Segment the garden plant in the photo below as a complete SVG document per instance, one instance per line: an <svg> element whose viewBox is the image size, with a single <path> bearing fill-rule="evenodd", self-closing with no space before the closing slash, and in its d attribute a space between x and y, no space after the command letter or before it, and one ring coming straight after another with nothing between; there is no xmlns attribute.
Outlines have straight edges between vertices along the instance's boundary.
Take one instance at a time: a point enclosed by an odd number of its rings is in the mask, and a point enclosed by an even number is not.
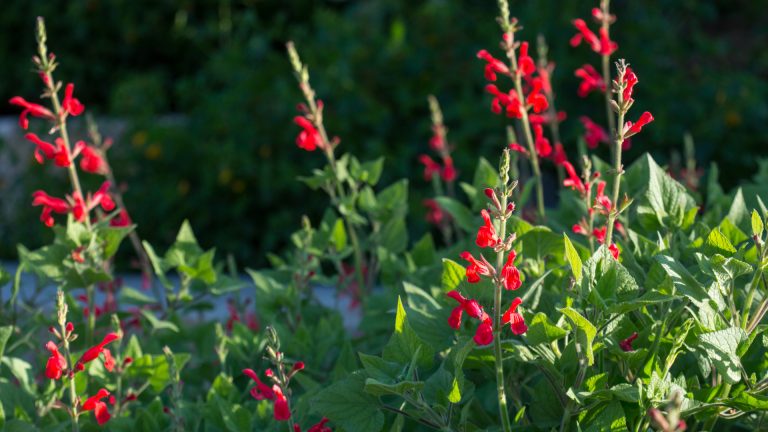
<svg viewBox="0 0 768 432"><path fill-rule="evenodd" d="M0 321L0 430L17 431L402 431L768 431L768 277L768 200L759 185L768 181L768 164L738 189L726 193L718 184L716 167L705 178L691 157L679 171L660 166L648 153L630 162L623 159L625 149L643 147L644 131L654 127L654 107L643 104L643 65L624 58L611 33L621 30L607 0L601 0L586 18L573 18L572 49L584 51L585 65L572 72L581 80L577 89L553 89L551 76L562 72L548 56L547 42L512 16L507 0L498 0L498 39L477 42L486 48L476 52L477 101L504 125L486 133L504 137L507 144L492 154L479 154L472 175L457 170L451 128L436 97L423 101L431 114L432 134L418 160L424 174L380 185L386 167L403 161L362 159L345 151L345 141L325 125L325 106L333 104L333 95L318 95L299 47L287 41L285 71L296 77L296 115L283 126L295 128L296 141L282 146L299 158L314 158L319 167L297 179L306 187L306 199L328 203L321 219L300 218L287 249L268 255L269 268L240 270L225 252L199 245L192 220L181 225L174 243L160 247L141 240L141 226L135 226L108 157L112 144L89 117L86 137L70 132L72 123L87 117L87 102L76 98L77 87L58 74L55 38L38 17L33 65L42 89L40 97L14 96L9 103L20 109L19 123L35 162L52 167L51 183L63 182L68 193L58 196L36 190L29 203L40 210L41 229L52 230L52 243L33 251L19 244L16 274L0 270ZM409 181L430 183L434 196L423 201L431 231L409 239ZM602 119L557 111L556 92L576 91L586 104L599 104ZM134 255L143 270L137 287L124 282L114 258L120 248ZM562 142L559 125L574 120L585 129L580 142ZM546 201L545 170L558 176L557 206ZM592 153L602 144L610 149L608 162Z"/></svg>

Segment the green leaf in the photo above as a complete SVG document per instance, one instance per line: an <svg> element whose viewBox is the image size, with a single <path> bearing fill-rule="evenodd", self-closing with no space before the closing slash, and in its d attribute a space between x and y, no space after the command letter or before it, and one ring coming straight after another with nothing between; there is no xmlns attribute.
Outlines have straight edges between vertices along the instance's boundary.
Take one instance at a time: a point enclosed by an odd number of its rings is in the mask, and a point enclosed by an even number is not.
<svg viewBox="0 0 768 432"><path fill-rule="evenodd" d="M331 241L333 245L336 252L340 252L346 247L347 243L347 234L344 225L343 219L339 218L334 224L331 233Z"/></svg>
<svg viewBox="0 0 768 432"><path fill-rule="evenodd" d="M582 276L582 262L580 257L567 235L564 232L563 237L565 248L564 254L571 268L576 283L580 283Z"/></svg>
<svg viewBox="0 0 768 432"><path fill-rule="evenodd" d="M627 432L627 428L626 415L620 402L614 401L604 406L584 430L584 432ZM592 410L588 415L596 411L597 410Z"/></svg>
<svg viewBox="0 0 768 432"><path fill-rule="evenodd" d="M156 318L152 312L148 310L142 309L141 312L142 316L149 322L154 332L160 330L169 330L178 333L180 329L174 323Z"/></svg>
<svg viewBox="0 0 768 432"><path fill-rule="evenodd" d="M5 348L8 341L11 335L13 330L13 326L2 326L0 329L0 359L4 358L3 357Z"/></svg>
<svg viewBox="0 0 768 432"><path fill-rule="evenodd" d="M383 171L384 157L380 157L372 161L369 161L359 165L359 171L355 170L351 170L353 176L361 181L373 186L379 181L382 171Z"/></svg>
<svg viewBox="0 0 768 432"><path fill-rule="evenodd" d="M530 320L526 334L527 341L531 345L536 345L544 343L550 343L566 336L568 332L552 323L544 313L539 312Z"/></svg>
<svg viewBox="0 0 768 432"><path fill-rule="evenodd" d="M384 416L379 408L378 398L364 391L365 379L362 373L358 371L353 373L346 379L335 383L325 389L312 399L311 407L313 411L328 418L336 425L348 431L381 431L384 424Z"/></svg>
<svg viewBox="0 0 768 432"><path fill-rule="evenodd" d="M473 185L476 190L481 191L489 187L493 188L499 184L500 180L497 168L492 165L484 158L480 157L474 174Z"/></svg>
<svg viewBox="0 0 768 432"><path fill-rule="evenodd" d="M741 364L737 352L740 343L747 339L747 335L743 329L736 327L726 329L699 335L699 343L697 347L701 353L700 355L705 359L712 363L727 384L736 384L741 379Z"/></svg>
<svg viewBox="0 0 768 432"><path fill-rule="evenodd" d="M704 304L712 300L720 307L723 302L722 298L711 298L711 293L704 289L700 283L691 275L689 271L673 258L665 255L656 255L656 260L671 279L677 293L684 295L698 305Z"/></svg>
<svg viewBox="0 0 768 432"><path fill-rule="evenodd" d="M436 251L433 238L430 233L426 233L420 240L415 243L411 251L411 255L416 266L421 267L429 266L433 264L436 258Z"/></svg>
<svg viewBox="0 0 768 432"><path fill-rule="evenodd" d="M442 196L434 198L440 206L440 207L450 214L460 228L467 232L474 232L479 226L478 217L469 210L466 206L455 199L449 197Z"/></svg>
<svg viewBox="0 0 768 432"><path fill-rule="evenodd" d="M444 363L440 368L426 380L423 390L423 395L430 404L437 404L443 407L447 408L450 403L458 403L461 399L461 393L459 380L446 370Z"/></svg>
<svg viewBox="0 0 768 432"><path fill-rule="evenodd" d="M611 314L623 314L644 307L648 305L661 303L678 299L681 298L678 296L670 295L655 291L650 291L640 297L633 299L617 303L611 306L606 311Z"/></svg>
<svg viewBox="0 0 768 432"><path fill-rule="evenodd" d="M736 253L736 249L717 227L708 234L703 251L708 255L712 255L716 253L727 256L731 256Z"/></svg>
<svg viewBox="0 0 768 432"><path fill-rule="evenodd" d="M735 397L725 402L728 406L747 412L754 411L764 411L768 410L768 396L757 394L752 394L745 391L740 393Z"/></svg>
<svg viewBox="0 0 768 432"><path fill-rule="evenodd" d="M404 218L396 218L390 220L384 224L380 234L379 244L392 253L399 254L406 250L408 241L408 234Z"/></svg>
<svg viewBox="0 0 768 432"><path fill-rule="evenodd" d="M386 384L372 378L368 378L365 382L364 391L375 396L394 395L403 396L406 392L419 391L424 387L424 382L418 381L403 381L392 384Z"/></svg>
<svg viewBox="0 0 768 432"><path fill-rule="evenodd" d="M753 235L761 238L764 230L764 224L763 220L757 212L756 210L753 210L751 217L751 223L752 231Z"/></svg>
<svg viewBox="0 0 768 432"><path fill-rule="evenodd" d="M522 253L527 258L539 260L551 259L560 264L564 263L564 257L565 249L563 237L551 231L549 228L538 226L528 231L519 237L518 242L522 244L523 248Z"/></svg>
<svg viewBox="0 0 768 432"><path fill-rule="evenodd" d="M627 171L627 182L631 197L641 193L636 209L637 216L640 223L646 230L652 232L662 228L687 228L693 222L690 217L692 210L696 208L695 200L690 196L684 186L670 177L653 159L650 155L646 154L635 162Z"/></svg>
<svg viewBox="0 0 768 432"><path fill-rule="evenodd" d="M121 303L124 302L135 305L143 305L156 303L156 300L140 291L130 287L125 286L120 289L120 291L118 296Z"/></svg>
<svg viewBox="0 0 768 432"><path fill-rule="evenodd" d="M390 383L397 381L398 377L404 368L398 363L387 361L380 357L362 353L358 353L360 359L365 371L368 375L370 377L381 382Z"/></svg>
<svg viewBox="0 0 768 432"><path fill-rule="evenodd" d="M466 275L466 271L465 267L450 259L444 257L443 262L443 270L441 280L442 291L445 293L457 289L462 282Z"/></svg>
<svg viewBox="0 0 768 432"><path fill-rule="evenodd" d="M618 261L614 259L607 247L602 245L585 264L584 275L582 282L582 291L596 307L609 307L617 303L630 300L636 297L640 289L631 273Z"/></svg>
<svg viewBox="0 0 768 432"><path fill-rule="evenodd" d="M135 225L124 227L114 227L107 225L103 226L100 226L96 229L98 237L103 241L103 251L102 258L106 260L112 257L117 252L122 241L135 229Z"/></svg>
<svg viewBox="0 0 768 432"><path fill-rule="evenodd" d="M596 327L588 320L575 310L569 307L558 309L568 320L574 328L577 337L577 341L583 351L584 356L586 357L589 366L594 364L593 342L597 332Z"/></svg>
<svg viewBox="0 0 768 432"><path fill-rule="evenodd" d="M726 217L732 224L741 229L747 229L745 225L746 225L749 214L742 190L741 188L738 188L734 197L730 208Z"/></svg>
<svg viewBox="0 0 768 432"><path fill-rule="evenodd" d="M418 366L429 367L433 360L434 353L433 349L422 341L416 334L409 324L401 298L398 295L398 301L395 322L395 327L394 332L386 346L384 347L383 356L384 360L406 364L410 363L416 356Z"/></svg>

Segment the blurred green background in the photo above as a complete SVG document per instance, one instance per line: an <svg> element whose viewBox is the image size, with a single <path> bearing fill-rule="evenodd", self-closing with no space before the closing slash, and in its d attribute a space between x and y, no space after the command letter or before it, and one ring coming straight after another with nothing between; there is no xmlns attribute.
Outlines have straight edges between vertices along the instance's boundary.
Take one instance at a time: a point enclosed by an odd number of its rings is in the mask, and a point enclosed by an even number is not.
<svg viewBox="0 0 768 432"><path fill-rule="evenodd" d="M422 180L417 155L428 150L429 120L426 96L434 92L442 104L461 177L468 179L479 155L495 161L504 139L504 120L489 113L489 100L484 94L482 64L474 55L482 47L497 53L496 0L281 1L277 0L3 0L0 18L0 62L3 66L0 93L4 101L17 94L34 100L41 88L28 60L34 52L34 17L46 17L50 48L61 61L56 77L77 84L77 96L97 118L126 118L130 123L110 154L118 179L126 185L125 199L142 237L163 247L170 242L183 218L190 218L201 243L235 255L241 264L256 266L264 263L264 253L281 247L306 213L317 221L327 199L294 179L323 163L320 154L301 151L293 144L298 128L291 122L300 96L284 52L284 41L294 40L311 73L313 84L326 105L326 122L330 133L342 138L342 149L367 160L386 155L384 184L401 177L411 178L412 231L425 231L421 201L431 190ZM611 34L619 43L618 55L627 58L640 77L634 112L652 111L657 121L634 140L629 160L648 150L663 161L682 146L682 135L689 130L696 141L696 157L702 165L717 161L721 180L728 189L756 171L756 157L766 155L765 127L768 123L768 20L764 1L680 0L643 1L613 0L612 8L619 18ZM585 47L571 48L567 41L575 32L569 21L577 17L588 18L593 2L570 0L511 0L512 12L526 26L521 37L533 41L539 33L545 36L557 66L553 79L558 107L570 116L562 127L566 149L572 156L582 127L577 118L585 114L604 124L602 97L577 98L574 69L587 62L597 65L598 57ZM13 257L16 243L41 245L51 233L37 222L38 212L25 200L0 221L2 257ZM31 145L28 154L29 174L4 187L24 191L24 198L37 188L63 192L66 179L52 176L33 162ZM15 115L16 109L0 104L0 115Z"/></svg>

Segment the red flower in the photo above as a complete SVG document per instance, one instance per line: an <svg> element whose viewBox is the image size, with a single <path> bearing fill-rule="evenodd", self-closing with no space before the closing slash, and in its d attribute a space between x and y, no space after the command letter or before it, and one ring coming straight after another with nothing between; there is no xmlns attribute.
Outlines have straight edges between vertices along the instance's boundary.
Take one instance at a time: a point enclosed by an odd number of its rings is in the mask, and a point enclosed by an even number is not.
<svg viewBox="0 0 768 432"><path fill-rule="evenodd" d="M601 75L589 64L585 64L580 68L575 71L575 76L582 79L578 87L577 92L578 96L585 97L592 91L597 90L604 92L606 90L606 86Z"/></svg>
<svg viewBox="0 0 768 432"><path fill-rule="evenodd" d="M500 241L493 225L489 214L486 209L481 210L481 215L484 221L484 225L479 228L476 239L476 243L480 248L491 247L495 247Z"/></svg>
<svg viewBox="0 0 768 432"><path fill-rule="evenodd" d="M81 104L79 100L73 97L74 84L70 83L65 86L65 95L62 103L62 107L65 111L74 116L80 115L84 110L84 105Z"/></svg>
<svg viewBox="0 0 768 432"><path fill-rule="evenodd" d="M57 166L64 167L68 167L71 163L69 154L62 138L55 138L55 145L41 140L35 133L26 133L25 138L37 145L35 152L35 158L38 163L42 164L46 158L54 161Z"/></svg>
<svg viewBox="0 0 768 432"><path fill-rule="evenodd" d="M102 209L107 212L114 210L115 204L109 192L111 185L109 181L105 181L89 201L88 210L89 211L96 207L97 205L101 205Z"/></svg>
<svg viewBox="0 0 768 432"><path fill-rule="evenodd" d="M78 372L84 370L85 364L90 362L99 357L100 354L105 350L105 346L110 343L120 338L117 333L108 333L103 339L100 343L88 349L84 353L76 363L75 368Z"/></svg>
<svg viewBox="0 0 768 432"><path fill-rule="evenodd" d="M482 346L489 345L493 340L493 330L492 321L490 317L488 317L480 323L473 338L473 339L477 345Z"/></svg>
<svg viewBox="0 0 768 432"><path fill-rule="evenodd" d="M51 111L41 105L28 102L23 98L17 95L9 100L10 104L20 106L24 109L23 110L19 118L19 124L21 128L26 130L29 124L28 115L40 118L43 118L54 121L55 117Z"/></svg>
<svg viewBox="0 0 768 432"><path fill-rule="evenodd" d="M627 67L623 77L623 81L625 84L625 88L622 93L623 101L628 102L632 100L633 87L638 83L638 79L636 75L631 68Z"/></svg>
<svg viewBox="0 0 768 432"><path fill-rule="evenodd" d="M97 150L92 147L85 145L85 143L81 141L76 146L76 147L82 144L80 167L85 172L96 174L106 174L106 166L102 157Z"/></svg>
<svg viewBox="0 0 768 432"><path fill-rule="evenodd" d="M638 334L639 333L635 332L633 334L619 343L620 348L625 352L634 351L634 349L632 345L633 341L638 338Z"/></svg>
<svg viewBox="0 0 768 432"><path fill-rule="evenodd" d="M245 369L241 372L249 377L256 383L255 387L251 388L250 393L254 399L259 400L273 400L275 396L273 389L268 386L261 381L256 373L251 369Z"/></svg>
<svg viewBox="0 0 768 432"><path fill-rule="evenodd" d="M475 259L469 252L465 251L459 256L470 263L467 267L466 270L467 281L470 283L476 283L480 281L480 275L487 276L491 276L493 267L481 256L481 260Z"/></svg>
<svg viewBox="0 0 768 432"><path fill-rule="evenodd" d="M82 408L83 411L88 411L93 410L98 424L102 425L108 421L111 417L108 411L106 403L105 403L100 400L110 395L110 394L107 390L102 388L97 393L97 394L89 398L83 403Z"/></svg>
<svg viewBox="0 0 768 432"><path fill-rule="evenodd" d="M601 142L608 144L610 141L609 134L600 126L587 117L583 116L579 118L585 129L585 134L584 138L588 147L591 149L596 149Z"/></svg>
<svg viewBox="0 0 768 432"><path fill-rule="evenodd" d="M517 143L509 143L509 148L514 151L518 152L524 155L528 156L528 150L524 148L524 147Z"/></svg>
<svg viewBox="0 0 768 432"><path fill-rule="evenodd" d="M541 91L543 87L543 83L541 79L537 77L531 80L531 84L532 88L526 100L528 104L532 106L534 113L540 113L548 108L548 102L545 95Z"/></svg>
<svg viewBox="0 0 768 432"><path fill-rule="evenodd" d="M444 166L440 172L442 179L446 182L450 182L455 181L457 176L457 172L453 164L452 158L449 156L444 156L443 159Z"/></svg>
<svg viewBox="0 0 768 432"><path fill-rule="evenodd" d="M494 84L488 84L485 88L486 91L494 96L491 107L492 112L496 114L500 114L503 106L507 117L520 119L522 116L522 109L523 109L521 101L517 93L514 89L510 89L508 93L503 93Z"/></svg>
<svg viewBox="0 0 768 432"><path fill-rule="evenodd" d="M460 304L452 310L448 320L449 326L454 329L458 329L461 325L461 323L463 312L466 312L470 317L482 320L487 316L476 300L463 297L458 291L452 290L445 295L457 301Z"/></svg>
<svg viewBox="0 0 768 432"><path fill-rule="evenodd" d="M507 260L503 267L501 272L501 276L504 288L508 290L517 290L521 285L520 274L518 269L514 265L514 261L516 257L516 254L514 250L511 250Z"/></svg>
<svg viewBox="0 0 768 432"><path fill-rule="evenodd" d="M330 428L325 426L325 424L330 420L324 417L323 417L320 422L312 426L308 429L308 432L332 432Z"/></svg>
<svg viewBox="0 0 768 432"><path fill-rule="evenodd" d="M115 364L115 360L113 356L111 354L110 350L105 348L103 351L104 359L103 363L106 370L110 372L112 372L114 368Z"/></svg>
<svg viewBox="0 0 768 432"><path fill-rule="evenodd" d="M606 185L606 181L598 181L596 191L595 204L603 208L605 213L609 213L613 209L613 205L610 199L604 193Z"/></svg>
<svg viewBox="0 0 768 432"><path fill-rule="evenodd" d="M488 51L483 49L478 52L477 55L478 58L484 60L486 63L484 71L485 78L489 81L496 81L497 77L496 73L509 74L509 70L507 66L501 61L493 57Z"/></svg>
<svg viewBox="0 0 768 432"><path fill-rule="evenodd" d="M274 395L274 406L273 415L275 420L282 421L289 420L291 416L289 405L287 399L284 395L281 388L275 384L272 388Z"/></svg>
<svg viewBox="0 0 768 432"><path fill-rule="evenodd" d="M588 235L587 229L581 224L574 224L572 227L572 231L576 234L584 235Z"/></svg>
<svg viewBox="0 0 768 432"><path fill-rule="evenodd" d="M548 139L544 136L543 132L543 128L541 124L537 124L534 126L535 140L535 145L537 154L541 157L547 157L551 154L552 150L551 144Z"/></svg>
<svg viewBox="0 0 768 432"><path fill-rule="evenodd" d="M425 181L431 181L433 176L436 174L440 174L442 170L440 164L435 161L429 156L425 154L419 155L419 161L425 166L424 171L424 177Z"/></svg>
<svg viewBox="0 0 768 432"><path fill-rule="evenodd" d="M123 207L110 221L110 226L115 227L124 227L129 226L133 223L127 211Z"/></svg>
<svg viewBox="0 0 768 432"><path fill-rule="evenodd" d="M562 164L568 174L568 178L563 181L563 186L569 187L578 192L582 194L586 194L586 186L576 172L574 166L569 162L567 161Z"/></svg>
<svg viewBox="0 0 768 432"><path fill-rule="evenodd" d="M438 133L438 126L434 125L433 128L433 136L429 140L429 145L434 151L441 152L446 150L446 144L442 134Z"/></svg>
<svg viewBox="0 0 768 432"><path fill-rule="evenodd" d="M527 76L531 74L536 71L535 63L533 59L528 54L528 50L529 46L528 42L522 42L520 45L519 57L518 58L518 68L517 73L522 75Z"/></svg>
<svg viewBox="0 0 768 432"><path fill-rule="evenodd" d="M625 130L625 136L629 137L640 132L644 126L653 121L654 119L650 112L646 111L640 117L637 122L633 124L631 121L627 121L624 128Z"/></svg>
<svg viewBox="0 0 768 432"><path fill-rule="evenodd" d="M321 136L319 132L312 123L306 118L302 116L294 116L294 122L303 129L299 134L296 140L296 143L298 147L308 151L313 151L318 147L322 149L323 145Z"/></svg>
<svg viewBox="0 0 768 432"><path fill-rule="evenodd" d="M514 299L509 308L502 316L502 323L509 323L513 333L516 335L521 335L525 333L528 329L523 317L520 313L516 311L518 306L522 303L522 299L518 297Z"/></svg>
<svg viewBox="0 0 768 432"><path fill-rule="evenodd" d="M594 228L592 234L598 242L598 243L602 244L605 242L605 238L607 233L607 227L603 226L605 227L599 228Z"/></svg>
<svg viewBox="0 0 768 432"><path fill-rule="evenodd" d="M423 199L423 205L427 208L427 212L426 219L430 224L436 225L440 225L445 218L445 214L442 209L437 202L433 199Z"/></svg>
<svg viewBox="0 0 768 432"><path fill-rule="evenodd" d="M563 166L567 161L567 156L564 150L562 143L556 143L552 152L551 157L554 163L558 166Z"/></svg>
<svg viewBox="0 0 768 432"><path fill-rule="evenodd" d="M614 259L618 261L620 253L620 252L616 244L614 243L609 246L609 250L612 255L614 258Z"/></svg>
<svg viewBox="0 0 768 432"><path fill-rule="evenodd" d="M66 359L64 357L59 351L57 346L54 342L50 341L46 344L46 348L51 354L46 363L45 374L49 379L58 380L62 375L63 371L67 365Z"/></svg>
<svg viewBox="0 0 768 432"><path fill-rule="evenodd" d="M43 206L43 208L40 219L46 226L51 227L54 225L54 220L51 213L67 214L70 210L70 206L68 202L63 199L52 197L43 191L39 190L33 193L33 199L32 206Z"/></svg>
<svg viewBox="0 0 768 432"><path fill-rule="evenodd" d="M588 43L593 51L601 55L610 55L619 48L618 47L617 43L609 39L607 29L601 27L599 38L588 28L586 22L582 19L574 19L573 24L579 32L575 36L571 38L570 43L573 47L578 46L583 39Z"/></svg>

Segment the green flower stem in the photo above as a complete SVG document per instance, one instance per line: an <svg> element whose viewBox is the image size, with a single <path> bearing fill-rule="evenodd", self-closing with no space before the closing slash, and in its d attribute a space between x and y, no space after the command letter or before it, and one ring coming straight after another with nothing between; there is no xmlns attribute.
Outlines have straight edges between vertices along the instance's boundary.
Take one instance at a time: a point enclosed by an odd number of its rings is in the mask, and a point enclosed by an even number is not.
<svg viewBox="0 0 768 432"><path fill-rule="evenodd" d="M611 137L616 136L616 126L611 107L611 95L610 91L611 87L610 62L610 55L602 55L602 70L603 80L606 87L605 96L605 102L606 114L609 127L609 132ZM610 19L610 0L601 0L601 10L603 15L602 26L605 30L607 34L609 34L610 26L609 17ZM619 124L623 124L620 121Z"/></svg>
<svg viewBox="0 0 768 432"><path fill-rule="evenodd" d="M609 246L613 243L612 239L615 222L618 217L619 207L619 200L621 177L623 173L622 160L622 145L625 139L625 134L623 129L625 113L625 109L620 109L618 115L618 122L619 128L614 135L613 156L614 179L612 191L612 202L613 208L608 216L606 237L604 245ZM618 105L620 108L623 104L623 84L620 82L617 94ZM606 93L608 93L609 83L606 83L607 87Z"/></svg>
<svg viewBox="0 0 768 432"><path fill-rule="evenodd" d="M494 285L493 333L495 365L497 392L499 409L502 426L502 431L507 432L511 431L511 425L505 391L502 348L501 346L502 314L502 291L503 289L501 279L496 278ZM505 149L502 158L502 181L500 202L501 206L499 211L505 212L508 200L508 192L509 150ZM504 262L505 249L503 247L497 254L496 270L497 274L501 272ZM506 239L506 217L500 217L499 237L503 243Z"/></svg>

